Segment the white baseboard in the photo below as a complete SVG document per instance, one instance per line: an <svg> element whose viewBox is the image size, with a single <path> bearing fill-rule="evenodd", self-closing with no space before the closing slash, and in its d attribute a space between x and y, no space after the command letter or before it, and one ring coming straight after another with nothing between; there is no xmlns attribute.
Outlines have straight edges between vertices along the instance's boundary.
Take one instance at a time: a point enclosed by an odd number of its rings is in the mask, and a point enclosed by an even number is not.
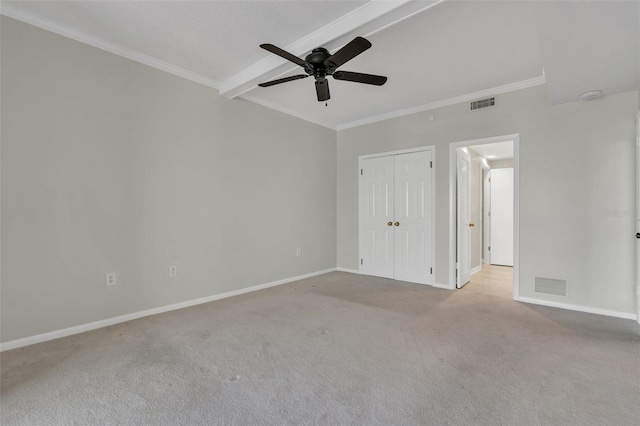
<svg viewBox="0 0 640 426"><path fill-rule="evenodd" d="M435 284L431 284L431 286L438 288L446 289L449 290L453 290L450 285L437 283L433 283Z"/></svg>
<svg viewBox="0 0 640 426"><path fill-rule="evenodd" d="M335 269L340 272L344 272L356 274L361 274L361 272L359 270L346 268L338 267Z"/></svg>
<svg viewBox="0 0 640 426"><path fill-rule="evenodd" d="M336 267L284 279L241 289L177 303L119 316L76 326L1 343L0 344L0 352L18 348L55 339L72 335L144 317L197 305L252 292L312 277L336 271Z"/></svg>
<svg viewBox="0 0 640 426"><path fill-rule="evenodd" d="M482 264L472 269L471 270L471 275L473 275L478 272L480 272L482 268Z"/></svg>
<svg viewBox="0 0 640 426"><path fill-rule="evenodd" d="M542 300L533 298L520 297L515 299L515 300L520 302L545 306L559 308L569 310L602 315L619 318L636 320L637 316L632 313L621 312L591 307L584 306L565 303Z"/></svg>

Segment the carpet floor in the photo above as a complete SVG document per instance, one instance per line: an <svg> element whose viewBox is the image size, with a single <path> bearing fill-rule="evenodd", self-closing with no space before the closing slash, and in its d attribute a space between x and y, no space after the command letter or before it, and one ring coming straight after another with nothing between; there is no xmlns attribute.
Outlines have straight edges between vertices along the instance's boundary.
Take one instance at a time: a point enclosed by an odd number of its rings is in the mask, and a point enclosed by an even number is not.
<svg viewBox="0 0 640 426"><path fill-rule="evenodd" d="M236 425L307 425L444 425L540 425L640 425L640 326L633 321L519 303L511 300L510 268L486 267L463 289L455 291L337 272L223 300L145 318L1 353L0 418L2 425L100 424L154 425L205 424Z"/></svg>

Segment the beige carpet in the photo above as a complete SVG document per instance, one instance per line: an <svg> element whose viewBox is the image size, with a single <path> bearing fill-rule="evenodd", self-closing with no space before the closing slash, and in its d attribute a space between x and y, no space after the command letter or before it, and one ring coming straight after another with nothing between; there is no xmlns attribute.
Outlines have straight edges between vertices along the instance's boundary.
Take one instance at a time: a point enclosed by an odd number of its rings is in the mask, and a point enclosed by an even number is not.
<svg viewBox="0 0 640 426"><path fill-rule="evenodd" d="M202 424L256 425L269 424L387 425L436 424L473 424L640 425L640 328L635 322L512 302L507 268L494 268L478 274L464 289L453 292L429 287L343 273L333 273L257 292L138 320L1 354L1 424L146 424L151 425Z"/></svg>

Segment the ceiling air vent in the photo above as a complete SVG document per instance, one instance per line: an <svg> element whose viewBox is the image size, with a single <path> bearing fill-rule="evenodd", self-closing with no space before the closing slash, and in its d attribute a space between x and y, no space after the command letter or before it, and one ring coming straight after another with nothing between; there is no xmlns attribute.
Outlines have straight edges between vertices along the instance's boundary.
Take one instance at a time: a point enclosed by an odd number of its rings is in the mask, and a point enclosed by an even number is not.
<svg viewBox="0 0 640 426"><path fill-rule="evenodd" d="M551 294L561 296L567 296L567 281L562 279L547 278L541 277L535 277L535 292L542 293Z"/></svg>
<svg viewBox="0 0 640 426"><path fill-rule="evenodd" d="M496 102L495 101L495 97L489 97L491 98L487 98L479 100L474 101L470 103L470 109L471 111L490 107L495 106Z"/></svg>

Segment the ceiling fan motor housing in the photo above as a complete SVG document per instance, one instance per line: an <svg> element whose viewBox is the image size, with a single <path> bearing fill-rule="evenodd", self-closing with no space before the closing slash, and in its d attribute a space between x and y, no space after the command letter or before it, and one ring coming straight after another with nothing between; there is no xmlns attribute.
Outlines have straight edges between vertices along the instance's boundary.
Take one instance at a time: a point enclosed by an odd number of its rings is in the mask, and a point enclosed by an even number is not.
<svg viewBox="0 0 640 426"><path fill-rule="evenodd" d="M304 69L308 74L313 75L316 80L319 81L325 80L326 76L327 75L331 74L332 70L325 67L325 60L331 56L327 49L321 47L313 49L311 53L305 57L305 61L312 67Z"/></svg>

